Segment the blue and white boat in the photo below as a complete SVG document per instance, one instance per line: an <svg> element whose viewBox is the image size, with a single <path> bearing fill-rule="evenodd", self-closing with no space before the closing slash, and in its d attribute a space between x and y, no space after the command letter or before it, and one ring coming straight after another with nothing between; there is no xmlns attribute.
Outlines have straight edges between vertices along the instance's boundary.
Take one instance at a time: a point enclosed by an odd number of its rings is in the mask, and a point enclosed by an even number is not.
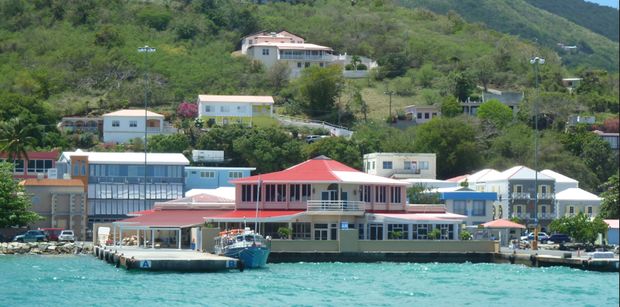
<svg viewBox="0 0 620 307"><path fill-rule="evenodd" d="M246 227L245 229L236 229L220 232L219 236L215 238L215 252L216 254L239 259L242 261L245 268L260 268L266 266L267 260L270 253L270 244L265 238Z"/></svg>

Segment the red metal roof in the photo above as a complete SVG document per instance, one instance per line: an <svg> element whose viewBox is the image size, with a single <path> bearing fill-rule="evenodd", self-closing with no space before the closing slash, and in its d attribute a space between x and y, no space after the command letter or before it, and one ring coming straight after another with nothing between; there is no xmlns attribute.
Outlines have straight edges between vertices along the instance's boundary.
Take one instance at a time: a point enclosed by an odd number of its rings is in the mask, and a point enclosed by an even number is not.
<svg viewBox="0 0 620 307"><path fill-rule="evenodd" d="M124 224L130 226L155 227L189 227L195 225L203 224L205 222L204 217L217 215L225 213L227 211L215 210L155 210L151 213L131 218L129 218L115 223Z"/></svg>
<svg viewBox="0 0 620 307"><path fill-rule="evenodd" d="M253 221L256 215L256 210L151 210L151 213L146 214L130 218L117 222L117 223L129 226L148 227L188 227L205 223L208 219L219 220L238 220L247 219L248 222ZM281 217L292 216L306 211L299 210L261 210L259 213L259 219L270 219Z"/></svg>
<svg viewBox="0 0 620 307"><path fill-rule="evenodd" d="M149 210L144 210L138 211L127 213L127 216L138 216L150 214L156 211L152 209L147 209Z"/></svg>
<svg viewBox="0 0 620 307"><path fill-rule="evenodd" d="M254 219L256 216L256 210L235 210L224 213L220 215L208 217L210 218L221 219L240 219L238 218ZM288 216L298 214L304 212L304 210L260 210L258 214L259 219L264 219L268 218Z"/></svg>
<svg viewBox="0 0 620 307"><path fill-rule="evenodd" d="M266 182L273 181L302 181L306 182L317 181L331 181L336 182L341 180L332 172L337 171L359 172L359 171L336 161L323 156L319 156L296 165L284 170L276 172L242 178L231 181L232 183L255 182L259 180Z"/></svg>
<svg viewBox="0 0 620 307"><path fill-rule="evenodd" d="M523 229L527 228L523 225L504 219L497 219L499 220L495 220L482 224L484 228L513 228Z"/></svg>

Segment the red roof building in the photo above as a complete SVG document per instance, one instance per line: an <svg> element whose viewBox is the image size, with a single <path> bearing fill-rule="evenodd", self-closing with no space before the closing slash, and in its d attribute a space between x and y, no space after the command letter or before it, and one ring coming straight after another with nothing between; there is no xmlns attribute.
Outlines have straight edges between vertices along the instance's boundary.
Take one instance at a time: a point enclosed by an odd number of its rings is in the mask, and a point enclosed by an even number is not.
<svg viewBox="0 0 620 307"><path fill-rule="evenodd" d="M238 179L232 181L236 188L236 198L235 203L237 209L252 209L258 205L260 209L268 210L272 209L277 210L294 209L294 210L351 212L380 211L387 211L404 212L406 205L406 182L368 174L357 170L324 156L319 156L281 171Z"/></svg>
<svg viewBox="0 0 620 307"><path fill-rule="evenodd" d="M222 229L228 229L248 226L253 227L257 222L261 234L279 238L278 229L284 227L292 230L291 239L315 240L338 240L338 229L360 229L360 240L386 240L396 235L403 240L427 239L429 232L436 228L441 231L441 239L457 239L460 226L465 216L445 212L445 208L425 208L419 212L407 205L406 192L407 182L368 174L326 157L320 156L281 171L238 179L231 181L235 186L235 200L203 194L157 204L152 212L138 212L139 216L114 223L120 228L131 229L184 228L208 224L215 225Z"/></svg>

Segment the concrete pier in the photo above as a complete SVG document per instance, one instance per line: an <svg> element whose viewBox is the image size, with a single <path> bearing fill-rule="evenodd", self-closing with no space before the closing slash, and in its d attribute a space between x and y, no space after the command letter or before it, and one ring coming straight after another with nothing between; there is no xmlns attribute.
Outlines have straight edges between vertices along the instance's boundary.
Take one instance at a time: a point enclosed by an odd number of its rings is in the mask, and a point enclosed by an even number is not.
<svg viewBox="0 0 620 307"><path fill-rule="evenodd" d="M549 254L538 254L530 252L522 252L518 251L514 253L503 252L496 254L496 262L508 262L514 264L520 264L535 267L539 267L562 266L585 270L591 271L608 272L620 272L620 263L618 258L604 259L593 259L588 256L579 256L575 257L573 253L568 252L561 255Z"/></svg>
<svg viewBox="0 0 620 307"><path fill-rule="evenodd" d="M155 271L171 271L194 272L210 272L225 271L235 269L243 271L243 264L238 259L199 252L191 250L165 249L151 249L132 247L109 246L105 247L96 246L93 251L94 256L109 263L113 264L117 267L122 267L128 270Z"/></svg>

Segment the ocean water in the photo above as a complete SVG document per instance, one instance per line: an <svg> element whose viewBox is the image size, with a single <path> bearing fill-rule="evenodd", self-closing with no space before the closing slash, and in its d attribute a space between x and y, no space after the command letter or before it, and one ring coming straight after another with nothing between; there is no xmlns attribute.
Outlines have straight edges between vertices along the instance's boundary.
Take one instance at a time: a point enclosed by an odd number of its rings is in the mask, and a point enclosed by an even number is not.
<svg viewBox="0 0 620 307"><path fill-rule="evenodd" d="M125 271L88 255L75 256L0 256L0 306L191 306L434 306L619 306L619 273L590 272L561 267L547 268L532 268L519 265L502 264L376 263L369 264L347 263L316 263L270 264L265 269L214 273L164 273Z"/></svg>

